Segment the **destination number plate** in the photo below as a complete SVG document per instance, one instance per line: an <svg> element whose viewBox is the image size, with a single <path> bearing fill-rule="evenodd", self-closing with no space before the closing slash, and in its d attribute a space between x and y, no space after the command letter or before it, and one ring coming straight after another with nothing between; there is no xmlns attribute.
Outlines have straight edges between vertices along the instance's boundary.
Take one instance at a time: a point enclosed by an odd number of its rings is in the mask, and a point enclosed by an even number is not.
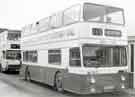
<svg viewBox="0 0 135 97"><path fill-rule="evenodd" d="M114 86L106 86L105 85L104 90L110 89L114 89Z"/></svg>

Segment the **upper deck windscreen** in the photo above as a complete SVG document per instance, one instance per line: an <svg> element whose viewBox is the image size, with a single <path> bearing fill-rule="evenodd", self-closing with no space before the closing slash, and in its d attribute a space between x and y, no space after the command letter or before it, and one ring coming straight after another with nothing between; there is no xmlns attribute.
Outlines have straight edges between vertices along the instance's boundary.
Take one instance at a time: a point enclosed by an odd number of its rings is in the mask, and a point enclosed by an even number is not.
<svg viewBox="0 0 135 97"><path fill-rule="evenodd" d="M99 5L87 3L85 3L83 9L83 17L84 21L98 22L105 23L120 24L124 25L122 24L124 24L124 13L123 9L112 7Z"/></svg>
<svg viewBox="0 0 135 97"><path fill-rule="evenodd" d="M13 33L8 33L7 39L10 40L15 40L13 41L18 40L19 40L21 36L21 33L19 32L15 32Z"/></svg>

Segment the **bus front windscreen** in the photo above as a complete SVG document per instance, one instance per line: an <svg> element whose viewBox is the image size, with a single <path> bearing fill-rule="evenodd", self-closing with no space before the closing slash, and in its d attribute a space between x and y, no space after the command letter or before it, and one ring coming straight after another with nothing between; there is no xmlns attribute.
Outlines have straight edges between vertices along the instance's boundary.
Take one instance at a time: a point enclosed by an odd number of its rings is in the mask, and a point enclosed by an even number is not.
<svg viewBox="0 0 135 97"><path fill-rule="evenodd" d="M83 62L84 66L87 67L111 67L126 66L127 64L127 58L126 51L126 47L122 47L116 46L118 47L113 47L97 46L85 46L82 48Z"/></svg>
<svg viewBox="0 0 135 97"><path fill-rule="evenodd" d="M6 51L6 59L16 60L20 60L21 59L21 55L20 51L14 51L10 50L12 51Z"/></svg>
<svg viewBox="0 0 135 97"><path fill-rule="evenodd" d="M84 4L83 13L83 17L84 21L94 22L107 23L118 24L122 24L123 26L124 22L124 13L123 9L119 8L112 7L99 5L87 3Z"/></svg>

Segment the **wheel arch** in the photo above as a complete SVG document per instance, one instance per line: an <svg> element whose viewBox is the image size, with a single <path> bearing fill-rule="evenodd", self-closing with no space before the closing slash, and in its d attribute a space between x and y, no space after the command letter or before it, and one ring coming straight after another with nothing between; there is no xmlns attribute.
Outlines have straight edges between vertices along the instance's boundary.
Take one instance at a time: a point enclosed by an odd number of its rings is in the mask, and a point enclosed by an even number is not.
<svg viewBox="0 0 135 97"><path fill-rule="evenodd" d="M63 73L59 70L57 70L54 75L54 79L52 80L54 80L53 85L55 88L56 82L55 84L56 79L56 75L59 73Z"/></svg>

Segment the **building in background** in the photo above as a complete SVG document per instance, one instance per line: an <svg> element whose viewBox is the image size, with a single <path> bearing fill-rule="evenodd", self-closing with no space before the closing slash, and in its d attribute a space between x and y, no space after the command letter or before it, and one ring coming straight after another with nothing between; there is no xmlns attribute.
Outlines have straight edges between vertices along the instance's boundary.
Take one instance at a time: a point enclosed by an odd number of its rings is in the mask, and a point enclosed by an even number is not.
<svg viewBox="0 0 135 97"><path fill-rule="evenodd" d="M21 31L19 30L14 30L4 29L0 29L0 70L4 72L5 71L10 71L8 70L13 71L18 71L20 67L21 51L20 39L21 37Z"/></svg>

